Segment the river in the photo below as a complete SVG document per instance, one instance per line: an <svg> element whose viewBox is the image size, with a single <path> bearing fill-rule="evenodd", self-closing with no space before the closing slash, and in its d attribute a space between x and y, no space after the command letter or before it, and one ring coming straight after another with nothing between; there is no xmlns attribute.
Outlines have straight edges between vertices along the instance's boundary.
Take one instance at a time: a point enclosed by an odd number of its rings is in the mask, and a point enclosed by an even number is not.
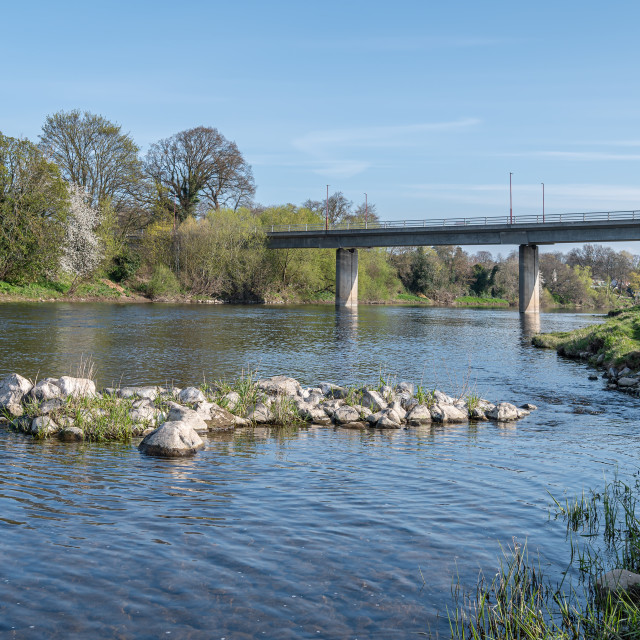
<svg viewBox="0 0 640 640"><path fill-rule="evenodd" d="M188 460L163 460L141 456L134 445L81 445L56 441L38 442L0 428L0 636L10 638L207 638L231 640L254 638L415 638L418 632L447 634L446 610L456 575L466 589L474 586L479 569L494 574L501 545L526 540L550 575L559 575L569 561L562 523L549 518L550 499L601 485L603 476L629 475L639 467L640 435L637 399L605 390L601 381L589 381L587 367L530 346L531 332L570 329L600 320L591 314L552 313L525 320L511 310L362 306L355 313L326 306L257 306L61 304L0 304L0 375L15 371L32 378L76 373L82 361L92 360L98 384L197 383L257 372L262 376L286 373L307 384L323 380L349 384L407 380L454 394L472 390L489 399L536 403L540 409L507 429L491 423L360 432L315 426L293 430L258 428L208 436L205 450Z"/></svg>

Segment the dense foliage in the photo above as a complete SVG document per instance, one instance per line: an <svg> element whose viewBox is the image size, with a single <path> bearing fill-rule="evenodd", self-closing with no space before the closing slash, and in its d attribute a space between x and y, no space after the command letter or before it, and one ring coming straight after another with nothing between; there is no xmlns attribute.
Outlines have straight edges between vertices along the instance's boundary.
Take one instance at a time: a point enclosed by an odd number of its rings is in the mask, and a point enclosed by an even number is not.
<svg viewBox="0 0 640 640"><path fill-rule="evenodd" d="M226 139L216 128L201 126L182 131L152 144L144 159L137 144L120 126L99 115L73 110L46 117L39 144L0 136L0 280L11 286L36 284L53 293L75 291L80 284L111 292L115 281L129 290L161 299L180 295L242 301L288 302L333 300L335 285L335 251L302 249L268 250L264 230L272 225L337 223L377 222L376 204L366 201L356 205L338 190L325 200L307 200L300 206L292 204L265 207L252 202L255 189L251 168L234 142ZM473 256L457 246L360 249L359 253L359 300L479 304L515 304L518 296L518 253L495 257L483 250ZM594 244L567 253L540 254L542 304L569 304L585 306L613 306L640 290L639 257Z"/></svg>

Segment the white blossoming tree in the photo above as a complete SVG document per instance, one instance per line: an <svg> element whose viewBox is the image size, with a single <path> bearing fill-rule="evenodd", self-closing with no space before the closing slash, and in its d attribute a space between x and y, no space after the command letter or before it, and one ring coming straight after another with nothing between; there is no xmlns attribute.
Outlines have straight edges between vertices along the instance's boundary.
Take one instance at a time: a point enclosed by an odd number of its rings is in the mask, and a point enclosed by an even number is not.
<svg viewBox="0 0 640 640"><path fill-rule="evenodd" d="M69 293L73 293L82 280L91 275L100 265L103 255L103 246L97 232L102 217L99 209L91 207L88 203L89 197L83 188L75 184L69 184L69 191L70 208L67 218L67 224L63 254L61 260L61 269L74 277Z"/></svg>

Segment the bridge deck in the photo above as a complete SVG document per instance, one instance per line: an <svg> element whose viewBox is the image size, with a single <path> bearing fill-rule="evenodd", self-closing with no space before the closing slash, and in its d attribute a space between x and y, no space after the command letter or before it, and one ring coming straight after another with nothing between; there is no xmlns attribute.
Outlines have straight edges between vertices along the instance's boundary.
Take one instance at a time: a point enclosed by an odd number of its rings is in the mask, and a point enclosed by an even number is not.
<svg viewBox="0 0 640 640"><path fill-rule="evenodd" d="M562 243L632 241L640 241L640 211L628 211L576 213L531 216L511 216L382 222L370 223L345 223L331 226L327 229L324 225L292 225L276 226L266 229L270 248L278 249L291 248L352 248L406 246L460 245L533 245Z"/></svg>

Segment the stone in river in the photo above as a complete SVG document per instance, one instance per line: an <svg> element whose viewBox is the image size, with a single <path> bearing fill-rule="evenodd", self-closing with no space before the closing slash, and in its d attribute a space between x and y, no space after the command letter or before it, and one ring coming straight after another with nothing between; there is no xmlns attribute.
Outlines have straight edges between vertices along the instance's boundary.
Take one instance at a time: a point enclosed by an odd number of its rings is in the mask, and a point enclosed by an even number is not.
<svg viewBox="0 0 640 640"><path fill-rule="evenodd" d="M268 378L259 380L257 384L258 388L269 395L275 395L296 396L301 390L301 385L297 380L283 375L279 375Z"/></svg>
<svg viewBox="0 0 640 640"><path fill-rule="evenodd" d="M21 416L23 413L22 401L25 395L29 393L33 387L32 383L25 378L16 373L5 376L0 382L0 409L5 409L11 416Z"/></svg>
<svg viewBox="0 0 640 640"><path fill-rule="evenodd" d="M138 447L141 452L150 455L164 457L183 457L192 455L204 448L204 443L195 430L186 423L181 421L170 421L164 423L162 426L152 432L144 438Z"/></svg>
<svg viewBox="0 0 640 640"><path fill-rule="evenodd" d="M30 430L33 435L38 436L45 437L59 431L58 425L48 416L38 416L31 421Z"/></svg>
<svg viewBox="0 0 640 640"><path fill-rule="evenodd" d="M340 425L360 421L361 417L358 411L354 408L350 406L345 405L338 408L335 412L333 418L336 423Z"/></svg>
<svg viewBox="0 0 640 640"><path fill-rule="evenodd" d="M204 432L208 431L208 426L201 416L195 411L189 408L178 405L174 403L168 414L167 421L170 422L181 422L186 424L191 428L198 432Z"/></svg>
<svg viewBox="0 0 640 640"><path fill-rule="evenodd" d="M178 393L178 398L180 402L190 404L206 401L206 398L201 390L195 387L187 387Z"/></svg>
<svg viewBox="0 0 640 640"><path fill-rule="evenodd" d="M597 588L605 593L610 592L633 591L631 592L640 593L640 574L634 573L624 569L614 569L599 577L596 582Z"/></svg>
<svg viewBox="0 0 640 640"><path fill-rule="evenodd" d="M487 412L487 417L500 422L514 421L529 414L528 410L519 409L513 404L505 402L502 402L497 404L493 410Z"/></svg>
<svg viewBox="0 0 640 640"><path fill-rule="evenodd" d="M462 423L468 421L468 413L460 408L456 407L451 404L437 403L431 409L431 414L433 422L450 423Z"/></svg>
<svg viewBox="0 0 640 640"><path fill-rule="evenodd" d="M78 378L67 376L63 376L57 380L54 384L60 388L61 396L65 398L69 396L74 397L96 397L96 388L95 384L92 380L85 378Z"/></svg>
<svg viewBox="0 0 640 640"><path fill-rule="evenodd" d="M423 404L418 404L407 414L406 419L408 423L414 426L431 423L432 419L430 410L428 406Z"/></svg>
<svg viewBox="0 0 640 640"><path fill-rule="evenodd" d="M401 428L401 419L397 412L393 409L388 409L383 411L381 416L375 424L375 427L379 429L397 429Z"/></svg>
<svg viewBox="0 0 640 640"><path fill-rule="evenodd" d="M374 412L378 412L387 408L388 404L383 398L380 393L374 390L365 390L363 394L361 399L360 404L368 408Z"/></svg>
<svg viewBox="0 0 640 640"><path fill-rule="evenodd" d="M44 402L52 399L57 398L61 395L61 391L59 387L54 384L55 379L45 379L38 382L31 390L29 395L38 402Z"/></svg>
<svg viewBox="0 0 640 640"><path fill-rule="evenodd" d="M67 442L76 441L81 441L84 439L84 435L82 429L74 426L68 426L63 429L57 433L59 439Z"/></svg>

